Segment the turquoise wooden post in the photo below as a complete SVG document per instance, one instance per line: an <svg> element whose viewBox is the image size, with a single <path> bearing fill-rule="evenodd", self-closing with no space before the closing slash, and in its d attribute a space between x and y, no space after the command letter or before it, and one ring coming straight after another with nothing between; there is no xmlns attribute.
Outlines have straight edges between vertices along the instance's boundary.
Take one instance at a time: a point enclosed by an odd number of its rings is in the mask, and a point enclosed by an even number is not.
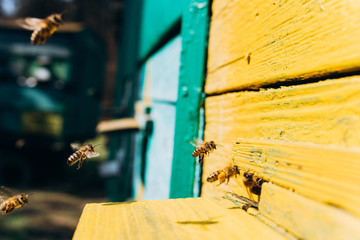
<svg viewBox="0 0 360 240"><path fill-rule="evenodd" d="M174 146L174 154L172 168L170 192L170 198L182 198L194 196L194 180L196 164L195 160L191 155L194 148L189 142L198 136L199 126L200 105L204 78L204 71L206 54L208 30L208 13L209 11L208 0L188 0L188 3L183 14L181 34L182 38L182 47L180 69L179 86L178 99L176 111L175 133Z"/></svg>

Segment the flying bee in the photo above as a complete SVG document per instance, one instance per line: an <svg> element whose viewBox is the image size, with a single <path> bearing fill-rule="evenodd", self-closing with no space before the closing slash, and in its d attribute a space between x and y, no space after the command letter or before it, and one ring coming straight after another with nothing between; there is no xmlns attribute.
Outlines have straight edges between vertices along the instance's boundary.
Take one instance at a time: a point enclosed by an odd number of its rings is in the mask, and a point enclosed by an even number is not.
<svg viewBox="0 0 360 240"><path fill-rule="evenodd" d="M203 162L204 156L209 154L209 153L217 148L217 146L222 146L218 144L217 143L216 145L214 141L205 142L202 140L198 139L195 143L191 143L197 148L193 151L192 156L193 158L199 157L198 165L199 164L201 164Z"/></svg>
<svg viewBox="0 0 360 240"><path fill-rule="evenodd" d="M16 194L3 186L0 188L4 194L1 194L0 199L1 199L0 206L0 213L1 211L3 215L8 214L9 214L14 210L17 208L23 207L27 202L28 204L28 197L33 193L27 194L23 193L19 194Z"/></svg>
<svg viewBox="0 0 360 240"><path fill-rule="evenodd" d="M258 201L261 193L261 188L263 183L266 182L264 179L257 177L252 173L248 171L245 171L243 175L244 177L243 182L249 195L250 199L254 201L252 194L258 195Z"/></svg>
<svg viewBox="0 0 360 240"><path fill-rule="evenodd" d="M69 166L73 166L76 162L80 162L78 164L77 170L79 170L84 160L88 159L86 158L91 158L99 156L100 154L96 152L94 148L99 145L95 145L95 146L91 144L83 145L83 146L77 143L72 143L71 146L73 150L77 150L67 159L67 163Z"/></svg>
<svg viewBox="0 0 360 240"><path fill-rule="evenodd" d="M55 13L43 19L35 18L30 18L30 17L23 19L17 21L18 24L25 29L33 31L32 35L31 36L31 43L35 45L40 45L45 44L48 39L52 36L54 32L58 30L59 26L63 24L62 13L56 14L58 13Z"/></svg>
<svg viewBox="0 0 360 240"><path fill-rule="evenodd" d="M209 176L207 179L208 182L213 182L217 180L219 181L218 186L225 182L227 180L226 184L228 184L231 177L237 177L237 175L240 175L240 171L237 165L232 166L228 167L227 167L223 170L219 170L209 175Z"/></svg>

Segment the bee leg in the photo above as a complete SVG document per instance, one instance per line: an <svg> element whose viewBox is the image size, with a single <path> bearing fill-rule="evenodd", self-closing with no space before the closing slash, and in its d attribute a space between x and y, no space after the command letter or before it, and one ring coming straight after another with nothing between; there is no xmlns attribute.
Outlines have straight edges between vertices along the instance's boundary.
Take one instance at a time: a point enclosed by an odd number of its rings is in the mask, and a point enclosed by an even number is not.
<svg viewBox="0 0 360 240"><path fill-rule="evenodd" d="M228 175L227 178L227 183L225 184L228 184L230 179L230 175Z"/></svg>
<svg viewBox="0 0 360 240"><path fill-rule="evenodd" d="M79 170L81 168L82 164L85 159L82 155L81 157L78 164L77 170Z"/></svg>
<svg viewBox="0 0 360 240"><path fill-rule="evenodd" d="M253 196L249 188L247 186L246 188L249 198L253 201L255 201Z"/></svg>
<svg viewBox="0 0 360 240"><path fill-rule="evenodd" d="M225 172L221 172L218 176L218 181L219 181L217 186L218 186L225 182L226 178L225 174L223 173Z"/></svg>
<svg viewBox="0 0 360 240"><path fill-rule="evenodd" d="M201 164L202 163L204 158L204 154L200 154L199 157L198 164Z"/></svg>

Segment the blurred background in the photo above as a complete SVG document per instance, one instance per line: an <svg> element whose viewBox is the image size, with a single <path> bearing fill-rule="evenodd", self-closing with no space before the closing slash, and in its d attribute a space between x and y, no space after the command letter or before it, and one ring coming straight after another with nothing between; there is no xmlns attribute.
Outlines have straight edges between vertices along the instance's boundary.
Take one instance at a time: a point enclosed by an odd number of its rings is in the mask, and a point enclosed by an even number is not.
<svg viewBox="0 0 360 240"><path fill-rule="evenodd" d="M178 98L187 98L192 102L183 102L192 123L179 133L175 134L176 128L180 59L182 46L181 23L184 1L168 0L0 0L0 184L20 193L34 192L26 206L10 214L0 216L0 239L71 239L84 206L88 202L125 201L147 199L165 199L171 197L199 196L199 167L197 167L198 175L194 174L196 163L190 154L193 148L189 143L198 133L198 114L201 84L193 85L195 101L191 89ZM36 46L30 43L31 32L20 27L16 21L26 17L45 18L51 14L64 12L63 18L65 23L44 45ZM72 142L99 144L95 149L101 156L87 160L79 170L66 164L66 160L74 151L69 147ZM186 138L187 155L173 154L173 150L182 152L180 144L175 148L177 135L182 142ZM175 155L179 157L177 165L172 162ZM187 170L178 170L178 165ZM200 62L200 76L203 67ZM179 116L185 116L182 109Z"/></svg>
<svg viewBox="0 0 360 240"><path fill-rule="evenodd" d="M17 193L26 192L36 192L31 197L27 206L10 214L0 216L0 239L71 239L84 205L88 202L100 202L107 201L105 186L105 178L99 174L99 168L108 158L108 136L100 134L95 130L99 121L111 118L114 113L113 106L114 86L116 78L118 47L123 14L123 0L102 1L74 0L0 0L0 175L0 184L12 189ZM35 46L30 44L31 31L21 29L16 23L17 19L28 17L44 18L53 13L59 13L65 10L64 24L45 45ZM66 165L67 158L73 152L70 148L71 142L102 144L95 149L102 155L86 161L80 170ZM124 198L130 197L128 192Z"/></svg>

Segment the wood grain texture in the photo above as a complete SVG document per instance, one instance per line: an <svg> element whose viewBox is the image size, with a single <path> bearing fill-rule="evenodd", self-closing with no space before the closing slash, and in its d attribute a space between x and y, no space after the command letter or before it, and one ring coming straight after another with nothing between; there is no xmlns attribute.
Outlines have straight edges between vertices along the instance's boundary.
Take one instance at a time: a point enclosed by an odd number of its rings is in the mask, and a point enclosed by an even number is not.
<svg viewBox="0 0 360 240"><path fill-rule="evenodd" d="M256 139L279 140L289 142L305 142L349 148L356 148L360 146L360 124L359 120L360 114L359 108L360 102L360 77L356 76L335 80L329 80L317 83L288 87L277 89L262 90L258 92L247 92L231 93L218 96L208 97L205 102L205 140L212 140L224 146L211 153L204 161L203 174L203 185L202 192L203 196L210 196L222 194L226 191L231 191L240 194L244 194L242 182L237 179L231 180L229 185L222 185L216 188L216 184L208 184L205 179L209 174L232 163L233 147L239 137L246 139Z"/></svg>
<svg viewBox="0 0 360 240"><path fill-rule="evenodd" d="M268 140L260 140L238 139L234 145L233 162L245 170L250 170L256 172L258 176L262 177L267 180L290 189L296 192L321 202L342 208L360 218L360 185L359 187L360 178L359 174L360 170L360 153L359 149L349 149L333 146L328 146L306 143L291 143L282 141Z"/></svg>
<svg viewBox="0 0 360 240"><path fill-rule="evenodd" d="M122 203L87 204L81 217L73 238L75 240L81 239L85 240L112 239L183 239L212 239L217 240L225 234L228 239L237 239L241 236L242 239L285 239L282 235L276 232L238 207L229 200L212 198L189 198L184 199L158 200Z"/></svg>
<svg viewBox="0 0 360 240"><path fill-rule="evenodd" d="M340 210L335 207L319 203L308 199L290 191L277 186L273 184L264 184L263 188L262 197L259 206L259 210L261 214L276 222L292 232L301 239L309 239L316 240L325 239L329 240L354 239L360 239L360 220L353 217L345 212Z"/></svg>
<svg viewBox="0 0 360 240"><path fill-rule="evenodd" d="M215 0L212 7L212 20L210 26L210 31L208 55L208 74L205 89L206 94L222 93L231 90L250 89L257 89L262 86L291 79L304 79L324 76L330 73L355 71L360 69L360 17L358 13L360 9L360 1L340 0L282 1L284 0L264 1L260 0L252 1L233 0L229 1Z"/></svg>

